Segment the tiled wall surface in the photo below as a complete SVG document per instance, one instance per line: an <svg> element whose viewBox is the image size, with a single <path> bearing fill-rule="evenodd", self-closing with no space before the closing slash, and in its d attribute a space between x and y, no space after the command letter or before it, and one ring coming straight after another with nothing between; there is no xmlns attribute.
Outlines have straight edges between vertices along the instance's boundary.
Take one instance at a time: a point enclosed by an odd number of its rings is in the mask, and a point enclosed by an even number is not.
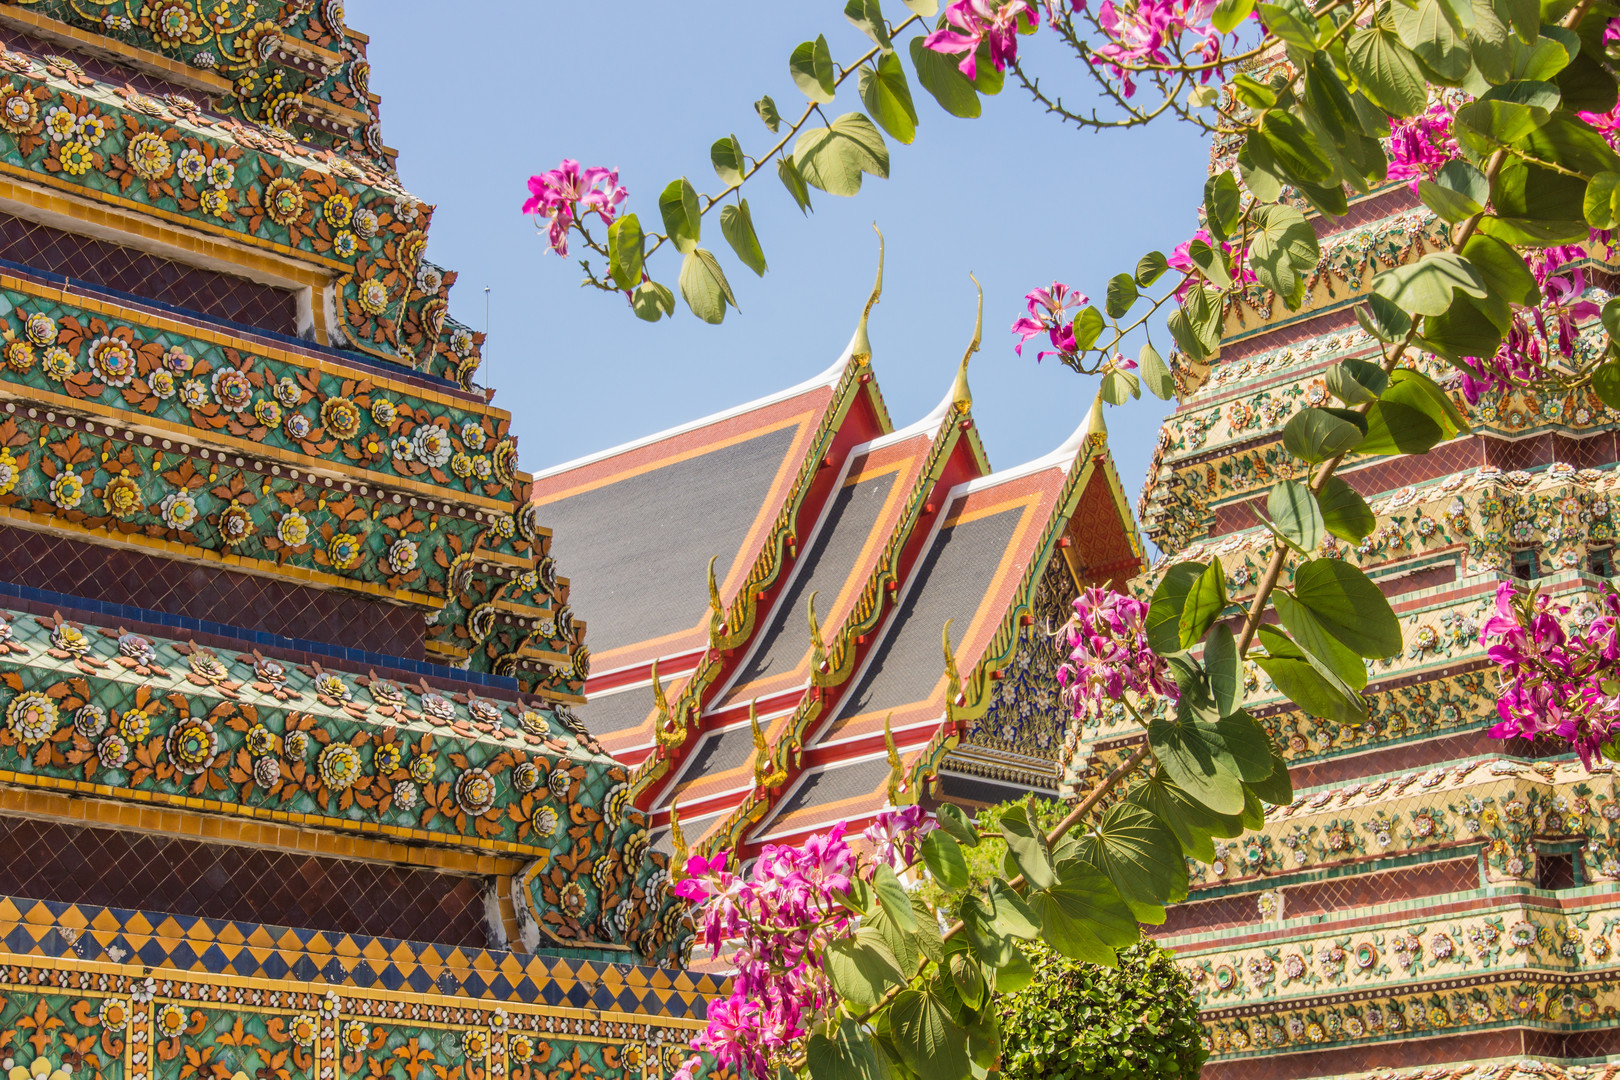
<svg viewBox="0 0 1620 1080"><path fill-rule="evenodd" d="M1544 1032L1521 1028L1480 1032L1419 1040L1413 1039L1375 1045L1274 1055L1206 1064L1200 1080L1296 1080L1300 1078L1333 1076L1396 1066L1406 1069L1464 1061L1525 1055L1559 1060L1593 1059L1620 1052L1620 1030L1573 1032ZM1433 1076L1450 1078L1453 1074L1449 1070L1437 1069Z"/></svg>
<svg viewBox="0 0 1620 1080"><path fill-rule="evenodd" d="M1284 909L1289 917L1332 914L1400 899L1439 895L1476 889L1481 885L1477 859L1471 852L1467 858L1428 863L1381 872L1303 882L1278 889L1284 896ZM1196 933L1223 928L1256 924L1258 920L1255 897L1252 893L1179 904L1167 910L1167 922L1155 932L1161 935Z"/></svg>
<svg viewBox="0 0 1620 1080"><path fill-rule="evenodd" d="M128 547L105 547L0 524L0 581L259 631L417 660L425 657L423 617L418 610L329 590L316 589L241 573L206 564L168 559Z"/></svg>
<svg viewBox="0 0 1620 1080"><path fill-rule="evenodd" d="M90 238L0 213L0 257L19 264L224 319L288 335L297 336L297 304L293 293L227 274L193 267L100 240Z"/></svg>
<svg viewBox="0 0 1620 1080"><path fill-rule="evenodd" d="M0 816L0 895L295 927L479 948L486 946L483 881L477 878L428 870L217 844L116 830Z"/></svg>

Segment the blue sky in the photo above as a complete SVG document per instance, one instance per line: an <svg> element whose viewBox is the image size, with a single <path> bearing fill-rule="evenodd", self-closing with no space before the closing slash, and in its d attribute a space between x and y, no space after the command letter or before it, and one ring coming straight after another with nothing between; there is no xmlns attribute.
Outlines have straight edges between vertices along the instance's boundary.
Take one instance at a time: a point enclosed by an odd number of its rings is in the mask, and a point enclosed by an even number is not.
<svg viewBox="0 0 1620 1080"><path fill-rule="evenodd" d="M762 280L738 263L709 219L703 244L719 254L742 307L719 326L704 325L681 307L674 322L642 323L615 296L577 288L579 267L552 254L519 209L529 177L566 157L619 168L633 208L649 225L658 222L657 192L683 173L701 190L717 187L707 153L713 140L733 132L751 154L774 143L751 106L767 92L792 116L802 104L786 66L794 45L825 32L836 60L864 52L867 40L843 19L841 0L763 4L710 0L697 4L622 0L617 5L559 9L529 0L347 0L348 23L371 36L372 88L381 95L384 139L399 150L402 180L415 195L437 205L428 257L461 275L452 295L452 314L476 328L484 327L484 286L492 288L484 380L499 388L496 403L514 412L523 468L539 469L773 392L825 368L846 345L873 276L876 220L889 242L885 293L871 323L876 375L897 427L924 415L945 394L973 327L973 271L985 287L985 346L970 370L976 414L993 467L1008 468L1056 447L1082 419L1096 387L1058 364L1014 356L1009 324L1021 313L1023 293L1058 277L1099 298L1106 280L1154 247L1167 251L1193 230L1207 162L1207 146L1193 129L1169 121L1145 130L1086 134L1063 128L1011 85L973 121L948 116L913 82L920 120L913 145L891 144L891 176L844 200L813 191L814 213L804 218L772 173L745 190L770 268ZM1145 397L1108 414L1113 450L1134 501L1166 404ZM1023 45L1077 101L1090 101L1045 29ZM860 107L852 78L828 115ZM677 264L654 260L653 274L674 286Z"/></svg>

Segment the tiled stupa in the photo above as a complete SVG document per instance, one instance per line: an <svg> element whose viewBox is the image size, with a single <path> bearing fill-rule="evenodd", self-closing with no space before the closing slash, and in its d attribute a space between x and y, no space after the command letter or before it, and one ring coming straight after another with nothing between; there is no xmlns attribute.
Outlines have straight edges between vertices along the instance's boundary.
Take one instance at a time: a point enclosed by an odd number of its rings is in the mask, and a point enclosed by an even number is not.
<svg viewBox="0 0 1620 1080"><path fill-rule="evenodd" d="M1205 1077L1262 1080L1331 1076L1505 1077L1509 1075L1612 1076L1620 1066L1601 1064L1620 1051L1616 954L1620 946L1620 795L1607 763L1588 772L1558 748L1494 741L1496 679L1476 638L1500 580L1520 577L1582 612L1614 565L1617 458L1614 415L1583 391L1491 395L1470 411L1473 430L1416 458L1350 458L1339 472L1378 513L1378 529L1361 544L1335 546L1383 587L1403 625L1404 654L1371 665L1366 724L1338 725L1286 706L1263 674L1251 669L1251 701L1290 763L1297 801L1268 812L1264 828L1224 841L1212 866L1193 865L1192 895L1154 932L1194 978L1213 1052ZM1447 229L1399 183L1361 198L1342 221L1316 221L1323 253L1303 310L1292 313L1257 288L1227 308L1220 352L1208 366L1180 364L1178 406L1163 428L1138 512L1162 559L1137 586L1150 591L1160 570L1177 560L1221 559L1234 602L1246 602L1272 550L1257 513L1270 487L1294 467L1280 449L1280 430L1297 408L1325 402L1325 370L1342 358L1378 356L1351 312L1377 272L1447 244ZM1137 738L1105 723L1080 733L1073 784L1081 789ZM1216 147L1214 167L1231 168L1230 147ZM1444 379L1444 362L1422 358L1424 369ZM1602 348L1596 327L1581 348Z"/></svg>
<svg viewBox="0 0 1620 1080"><path fill-rule="evenodd" d="M0 5L0 900L0 1068L45 1077L170 1078L664 1076L679 1058L716 982L678 970L682 933L664 865L629 797L630 770L604 754L574 718L590 661L504 413L474 381L482 337L446 316L451 274L427 258L431 209L401 188L368 85L367 38L345 27L339 0L8 0Z"/></svg>

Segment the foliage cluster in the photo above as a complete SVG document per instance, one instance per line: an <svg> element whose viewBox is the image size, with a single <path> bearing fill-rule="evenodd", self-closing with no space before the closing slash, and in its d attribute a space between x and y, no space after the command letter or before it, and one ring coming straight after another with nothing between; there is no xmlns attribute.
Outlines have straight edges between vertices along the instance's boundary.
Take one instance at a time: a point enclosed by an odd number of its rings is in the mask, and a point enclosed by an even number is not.
<svg viewBox="0 0 1620 1080"><path fill-rule="evenodd" d="M1379 348L1375 358L1339 360L1324 372L1329 399L1294 413L1281 435L1286 459L1263 505L1272 554L1249 593L1232 597L1219 558L1164 566L1149 604L1098 589L1083 594L1067 627L1063 692L1076 716L1122 707L1142 729L1133 753L1049 830L1025 804L995 814L993 839L953 806L941 806L936 827L911 806L884 814L869 832L870 852L846 844L840 827L797 848L764 848L747 879L733 874L725 851L692 857L681 885L713 947L734 940L741 977L694 1046L759 1078L805 1074L820 1080L979 1080L1012 1067L1001 996L1030 987L1041 950L1112 968L1187 890L1186 858L1213 860L1213 839L1263 825L1265 805L1292 801L1287 765L1250 711L1251 664L1305 713L1349 725L1366 719L1369 662L1401 653L1401 626L1379 585L1338 553L1369 535L1377 521L1361 492L1335 473L1345 459L1419 455L1470 430L1447 388L1411 363L1420 352L1451 362L1466 396L1485 385L1586 386L1620 409L1620 298L1607 302L1595 327L1579 264L1620 225L1619 19L1612 0L1143 0L1044 6L1047 21L1102 83L1117 119L1082 116L1044 98L1017 58L1017 38L1038 28L1030 0L956 0L908 47L918 79L949 112L998 89L1009 70L1048 108L1080 127L1128 126L1168 114L1195 120L1222 140L1223 158L1204 188L1204 230L1170 255L1155 251L1108 279L1101 306L1060 284L1031 292L1018 335L1046 334L1065 365L1099 379L1099 403L1173 393L1175 368L1216 356L1231 302L1262 289L1290 312L1304 308L1322 257L1316 227L1401 178L1450 230L1446 246L1377 272L1355 316ZM585 236L590 284L626 293L638 316L655 319L673 311L673 293L647 276L647 260L666 242L683 255L680 287L694 313L718 322L731 300L717 261L699 246L702 217L722 203L721 228L746 266L765 269L740 191L768 160L801 207L811 189L854 196L864 177L888 175L887 134L909 143L915 124L895 36L937 14L936 0L904 0L912 14L890 24L876 0L850 0L843 14L871 43L850 66L835 64L825 35L794 50L788 69L807 104L790 125L767 97L756 108L778 143L753 159L729 136L710 149L721 192L703 197L683 177L659 197L664 234L644 234L633 215L617 216L618 178L560 169L538 197L558 228ZM1513 721L1522 733L1561 732L1567 719L1527 680ZM1149 343L1136 364L1119 354L1122 339L1160 316L1177 351L1166 364ZM1531 606L1504 611L1505 649L1551 642ZM820 110L855 75L869 111L827 119ZM1261 39L1234 75L1226 43L1253 19ZM1593 665L1612 662L1613 634L1581 643ZM923 866L940 891L926 900L900 883ZM1540 679L1537 656L1519 650L1517 674ZM611 223L605 244L584 231L588 214ZM1620 682L1586 679L1611 704ZM1089 21L1105 42L1093 50L1078 28ZM1163 99L1150 109L1133 96L1146 85ZM894 786L913 802L920 775Z"/></svg>
<svg viewBox="0 0 1620 1080"><path fill-rule="evenodd" d="M1171 953L1147 941L1119 952L1117 969L1075 962L1037 943L1028 949L1035 976L1028 987L999 999L1003 1039L1001 1075L1007 1080L1190 1080L1197 1077L1208 1054L1190 980L1173 962Z"/></svg>

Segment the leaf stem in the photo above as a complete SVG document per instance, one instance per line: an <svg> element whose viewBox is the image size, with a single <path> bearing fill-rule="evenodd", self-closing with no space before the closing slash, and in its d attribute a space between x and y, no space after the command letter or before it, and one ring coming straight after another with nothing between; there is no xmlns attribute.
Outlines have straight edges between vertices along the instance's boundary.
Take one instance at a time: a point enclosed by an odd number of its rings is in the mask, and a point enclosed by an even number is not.
<svg viewBox="0 0 1620 1080"><path fill-rule="evenodd" d="M1145 740L1130 756L1107 776L1102 783L1076 805L1054 828L1045 839L1049 846L1056 843L1076 825L1082 821L1110 791L1133 772L1152 753ZM959 919L941 936L947 941L952 939L966 927ZM1024 882L1024 877L1020 875L1008 882L1008 887L1017 890Z"/></svg>
<svg viewBox="0 0 1620 1080"><path fill-rule="evenodd" d="M728 186L715 194L703 194L699 197L704 201L699 213L701 218L732 192L739 189L761 169L764 164L784 149L790 141L814 115L821 114L819 103L809 102L798 120L791 124L776 144ZM835 91L852 73L884 51L880 46L875 46L838 73L834 80ZM891 39L913 23L921 21L921 16L914 13L890 29ZM666 242L667 237L659 236L644 253L644 260L649 258Z"/></svg>

